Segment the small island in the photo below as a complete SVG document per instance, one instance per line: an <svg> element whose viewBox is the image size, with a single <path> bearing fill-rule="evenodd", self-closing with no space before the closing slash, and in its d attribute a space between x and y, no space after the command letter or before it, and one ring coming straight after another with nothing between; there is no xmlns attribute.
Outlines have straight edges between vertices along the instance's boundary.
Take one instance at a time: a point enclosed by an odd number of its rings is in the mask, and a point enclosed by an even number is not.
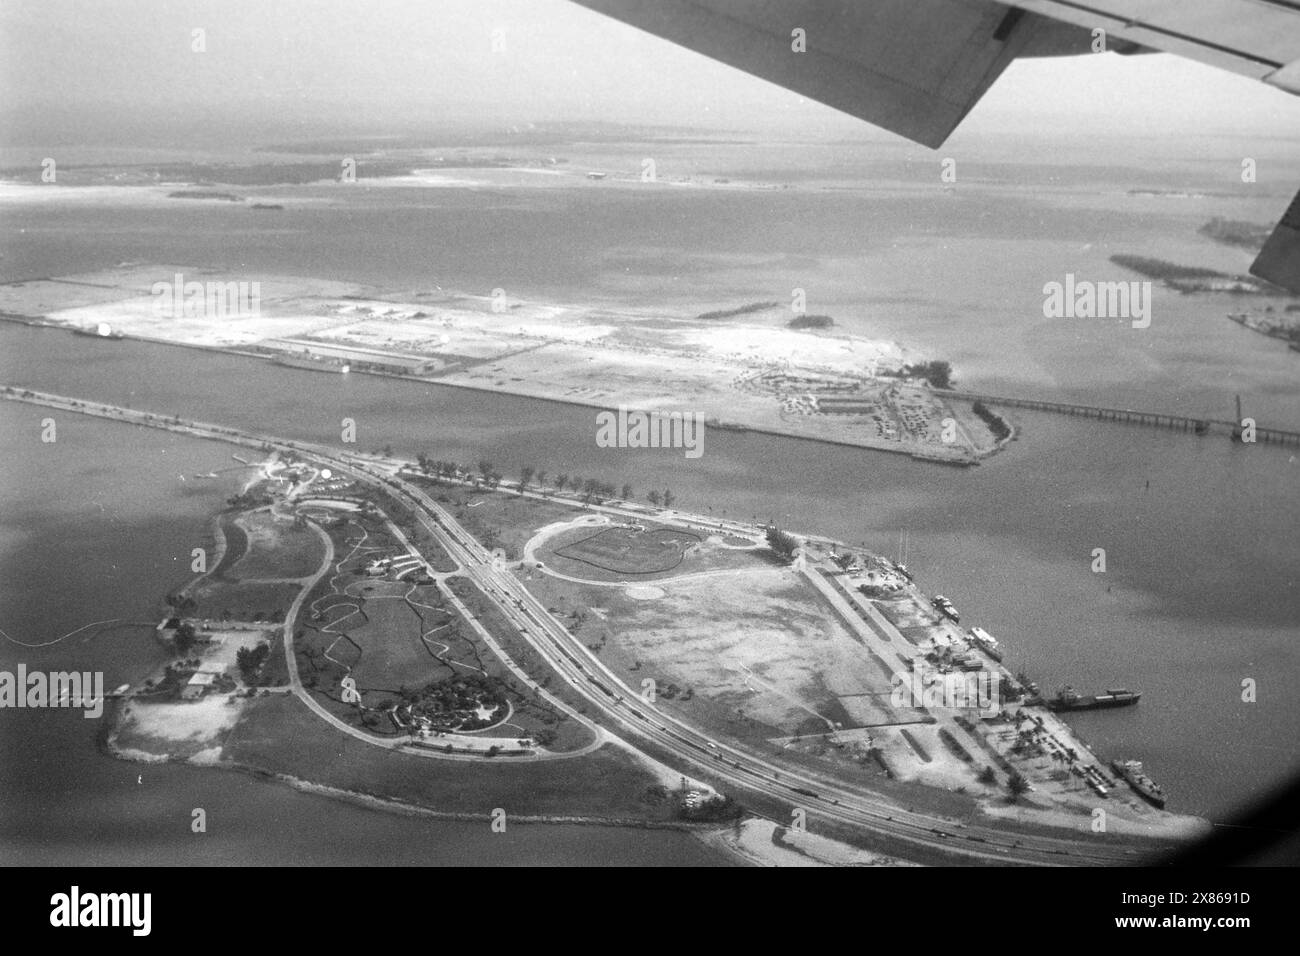
<svg viewBox="0 0 1300 956"><path fill-rule="evenodd" d="M1291 304L1282 311L1276 311L1272 306L1250 312L1229 313L1229 319L1257 333L1286 342L1292 350L1300 352L1300 304Z"/></svg>
<svg viewBox="0 0 1300 956"><path fill-rule="evenodd" d="M167 193L167 198L209 200L242 203L244 198L231 193L202 190L180 190Z"/></svg>
<svg viewBox="0 0 1300 956"><path fill-rule="evenodd" d="M1171 288L1183 293L1214 292L1276 296L1289 295L1286 291L1264 280L1247 275L1234 275L1203 267L1184 266L1161 259L1125 254L1117 254L1110 257L1111 262L1154 280L1162 281L1167 288Z"/></svg>
<svg viewBox="0 0 1300 956"><path fill-rule="evenodd" d="M831 316L823 314L815 314L811 315L797 315L787 323L787 327L793 329L826 329L834 326L834 321Z"/></svg>
<svg viewBox="0 0 1300 956"><path fill-rule="evenodd" d="M1273 229L1273 225L1252 223L1247 221L1227 219L1223 217L1214 217L1200 228L1197 232L1223 245L1259 250L1263 246Z"/></svg>

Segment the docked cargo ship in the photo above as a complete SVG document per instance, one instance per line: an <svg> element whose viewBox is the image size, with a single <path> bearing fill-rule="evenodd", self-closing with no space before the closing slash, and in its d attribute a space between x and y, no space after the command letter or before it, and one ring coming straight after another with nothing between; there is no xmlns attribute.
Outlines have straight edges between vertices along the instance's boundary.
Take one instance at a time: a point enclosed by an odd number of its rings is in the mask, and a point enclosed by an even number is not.
<svg viewBox="0 0 1300 956"><path fill-rule="evenodd" d="M959 623L960 619L959 615L956 609L948 599L942 595L937 595L932 598L931 602L932 606L942 614L947 617L955 623Z"/></svg>
<svg viewBox="0 0 1300 956"><path fill-rule="evenodd" d="M1121 688L1108 690L1103 694L1082 696L1067 686L1046 704L1052 711L1064 711L1102 709L1133 705L1139 701L1141 694Z"/></svg>
<svg viewBox="0 0 1300 956"><path fill-rule="evenodd" d="M338 374L349 372L349 367L345 364L339 364L331 361L288 355L277 355L272 360L274 364L295 368Z"/></svg>
<svg viewBox="0 0 1300 956"><path fill-rule="evenodd" d="M982 628L973 626L968 632L973 642L985 653L994 660L1000 662L1002 661L1002 652L998 641Z"/></svg>
<svg viewBox="0 0 1300 956"><path fill-rule="evenodd" d="M1166 802L1166 798L1163 790L1143 772L1143 766L1140 761L1132 760L1112 760L1111 765L1116 774L1126 781L1138 794L1158 808L1163 808Z"/></svg>

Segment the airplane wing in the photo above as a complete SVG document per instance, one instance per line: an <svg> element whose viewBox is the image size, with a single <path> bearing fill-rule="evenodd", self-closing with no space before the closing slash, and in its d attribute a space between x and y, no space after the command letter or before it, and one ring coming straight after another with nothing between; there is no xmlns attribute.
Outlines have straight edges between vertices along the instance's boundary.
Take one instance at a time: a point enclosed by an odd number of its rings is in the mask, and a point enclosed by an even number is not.
<svg viewBox="0 0 1300 956"><path fill-rule="evenodd" d="M1300 96L1300 0L875 0L574 0L576 2L933 148L940 146L1014 58L1101 52L1131 53L1165 51L1248 76ZM1300 293L1300 194L1251 268L1252 273Z"/></svg>

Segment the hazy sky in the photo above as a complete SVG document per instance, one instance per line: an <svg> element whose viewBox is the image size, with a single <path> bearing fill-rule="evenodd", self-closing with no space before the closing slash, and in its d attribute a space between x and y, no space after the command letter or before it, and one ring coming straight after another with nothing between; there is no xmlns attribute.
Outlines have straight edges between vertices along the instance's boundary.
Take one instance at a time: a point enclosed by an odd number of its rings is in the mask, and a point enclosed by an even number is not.
<svg viewBox="0 0 1300 956"><path fill-rule="evenodd" d="M441 120L472 118L504 125L535 119L565 118L725 127L780 126L796 137L801 128L851 132L862 125L779 88L561 0L23 0L0 0L0 96L3 145L35 145L41 139L75 141L80 126L111 121L132 130L245 118L251 127L336 123L340 131L388 124L409 129ZM964 130L1032 125L1157 130L1274 130L1287 135L1300 128L1300 100L1256 82L1165 55L1127 58L1107 55L1014 63L966 122ZM192 30L205 29L206 53L192 52ZM492 52L494 30L504 30L505 52Z"/></svg>

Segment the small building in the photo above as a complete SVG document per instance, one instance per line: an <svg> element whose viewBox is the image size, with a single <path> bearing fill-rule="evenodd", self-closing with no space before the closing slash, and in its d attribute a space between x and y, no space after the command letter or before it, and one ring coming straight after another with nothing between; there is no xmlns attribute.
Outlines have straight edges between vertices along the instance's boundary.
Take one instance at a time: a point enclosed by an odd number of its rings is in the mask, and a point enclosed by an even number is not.
<svg viewBox="0 0 1300 956"><path fill-rule="evenodd" d="M190 676L186 684L181 691L181 700L192 700L199 699L215 682L217 676L214 672L198 671Z"/></svg>

